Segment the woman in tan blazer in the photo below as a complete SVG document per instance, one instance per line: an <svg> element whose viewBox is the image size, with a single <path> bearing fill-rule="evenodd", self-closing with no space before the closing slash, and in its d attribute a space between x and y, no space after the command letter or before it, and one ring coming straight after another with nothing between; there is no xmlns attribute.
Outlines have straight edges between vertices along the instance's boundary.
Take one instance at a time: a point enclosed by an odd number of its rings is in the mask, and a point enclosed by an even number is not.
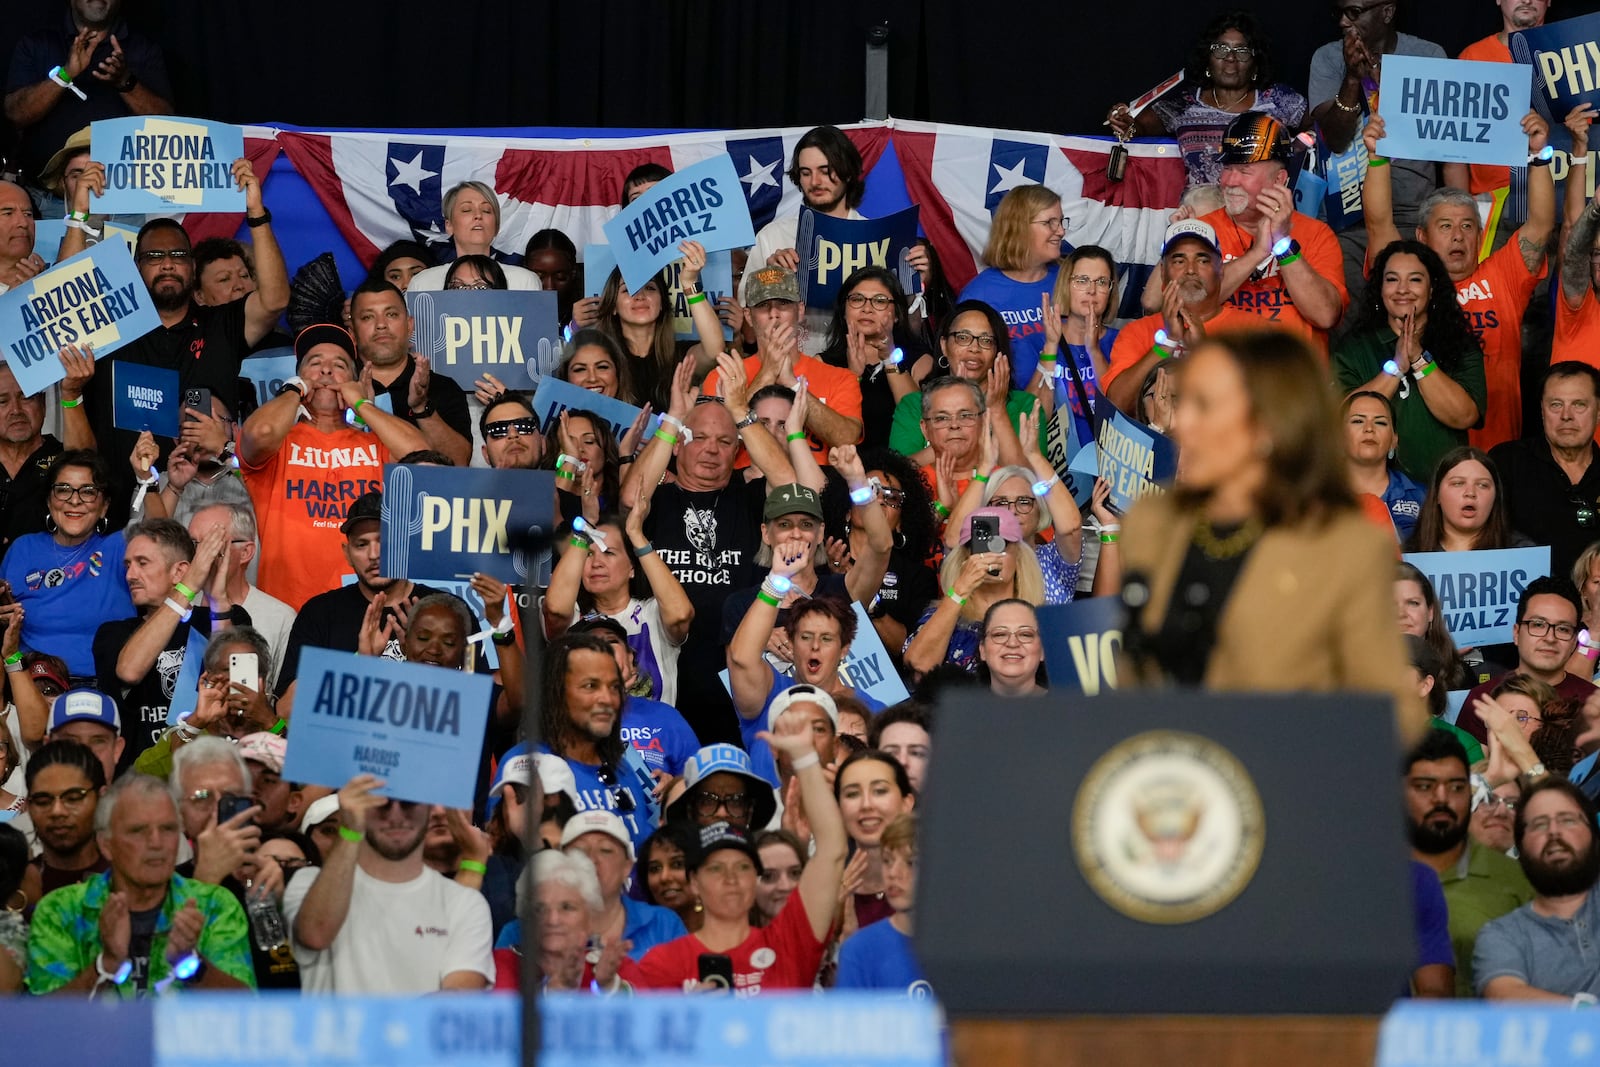
<svg viewBox="0 0 1600 1067"><path fill-rule="evenodd" d="M1326 389L1327 370L1301 341L1283 332L1265 330L1204 340L1183 362L1174 431L1180 447L1180 482L1169 495L1145 499L1126 516L1122 534L1124 593L1131 615L1124 637L1129 677L1135 684L1192 686L1229 691L1355 691L1393 695L1401 738L1407 744L1427 725L1426 712L1410 685L1392 591L1396 550L1393 538L1364 518L1351 495L1333 398Z"/></svg>

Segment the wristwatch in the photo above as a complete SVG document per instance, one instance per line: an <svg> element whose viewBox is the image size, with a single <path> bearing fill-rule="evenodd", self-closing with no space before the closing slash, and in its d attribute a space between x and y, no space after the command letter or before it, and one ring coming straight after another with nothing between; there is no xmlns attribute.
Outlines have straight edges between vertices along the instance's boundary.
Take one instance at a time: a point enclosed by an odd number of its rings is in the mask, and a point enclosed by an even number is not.
<svg viewBox="0 0 1600 1067"><path fill-rule="evenodd" d="M431 417L436 413L435 409L431 403L426 403L421 410L411 409L410 413L413 419L422 420Z"/></svg>
<svg viewBox="0 0 1600 1067"><path fill-rule="evenodd" d="M757 413L752 410L744 418L736 422L736 428L742 430L751 426L759 421Z"/></svg>
<svg viewBox="0 0 1600 1067"><path fill-rule="evenodd" d="M275 395L280 396L286 391L293 390L303 398L308 394L308 388L306 382L297 375L284 380Z"/></svg>
<svg viewBox="0 0 1600 1067"><path fill-rule="evenodd" d="M272 220L272 213L263 206L263 214L259 216L247 216L244 220L247 227L254 229L269 224Z"/></svg>

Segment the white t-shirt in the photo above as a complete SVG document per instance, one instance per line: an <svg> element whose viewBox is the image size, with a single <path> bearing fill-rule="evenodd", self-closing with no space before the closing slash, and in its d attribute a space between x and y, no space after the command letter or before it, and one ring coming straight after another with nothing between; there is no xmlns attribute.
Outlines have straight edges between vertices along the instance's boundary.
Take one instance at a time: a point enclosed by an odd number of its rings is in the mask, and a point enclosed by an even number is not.
<svg viewBox="0 0 1600 1067"><path fill-rule="evenodd" d="M272 668L267 678L269 689L275 687L277 676L283 662L291 629L296 616L294 609L251 584L248 589L243 605L250 617L252 626L266 638L272 653Z"/></svg>
<svg viewBox="0 0 1600 1067"><path fill-rule="evenodd" d="M543 288L538 275L522 267L505 264L499 264L506 277L508 291L539 291ZM414 276L408 286L408 291L443 291L450 263L424 269Z"/></svg>
<svg viewBox="0 0 1600 1067"><path fill-rule="evenodd" d="M488 903L481 893L458 886L429 867L409 883L389 883L373 878L357 866L346 920L332 945L324 951L311 951L295 940L292 947L300 970L302 989L309 993L369 994L423 994L437 992L445 975L467 970L483 975L491 985L495 974L492 952L492 923ZM283 903L284 917L292 930L302 904L321 871L311 868L298 871L286 889Z"/></svg>

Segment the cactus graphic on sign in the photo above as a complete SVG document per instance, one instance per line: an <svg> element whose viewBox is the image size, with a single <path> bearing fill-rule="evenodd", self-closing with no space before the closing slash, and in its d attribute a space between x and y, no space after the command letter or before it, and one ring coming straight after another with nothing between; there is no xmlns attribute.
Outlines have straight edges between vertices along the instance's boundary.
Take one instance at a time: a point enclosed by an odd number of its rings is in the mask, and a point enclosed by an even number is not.
<svg viewBox="0 0 1600 1067"><path fill-rule="evenodd" d="M386 527L396 533L403 531L404 536L385 537L382 550L393 562L393 568L398 575L404 576L409 573L410 539L421 531L427 496L426 492L416 491L413 508L412 491L412 473L406 466L397 466L389 476L389 484L384 495L381 514Z"/></svg>
<svg viewBox="0 0 1600 1067"><path fill-rule="evenodd" d="M431 360L441 353L444 340L440 317L435 310L432 296L425 292L411 296L411 311L414 321L414 349Z"/></svg>

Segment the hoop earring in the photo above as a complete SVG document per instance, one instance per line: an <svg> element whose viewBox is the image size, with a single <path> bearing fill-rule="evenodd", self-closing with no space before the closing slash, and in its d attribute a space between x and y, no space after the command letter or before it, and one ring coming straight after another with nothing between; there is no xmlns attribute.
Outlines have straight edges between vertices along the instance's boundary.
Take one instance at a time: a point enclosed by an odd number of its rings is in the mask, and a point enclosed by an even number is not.
<svg viewBox="0 0 1600 1067"><path fill-rule="evenodd" d="M8 898L5 907L5 911L13 913L20 913L25 909L28 903L28 898L24 891L19 887Z"/></svg>
<svg viewBox="0 0 1600 1067"><path fill-rule="evenodd" d="M58 531L58 526L51 513L47 512L44 522L46 531L53 534Z"/></svg>
<svg viewBox="0 0 1600 1067"><path fill-rule="evenodd" d="M102 515L100 519L96 522L95 527L96 531L101 534L105 534L109 528L109 521L108 516Z"/></svg>

